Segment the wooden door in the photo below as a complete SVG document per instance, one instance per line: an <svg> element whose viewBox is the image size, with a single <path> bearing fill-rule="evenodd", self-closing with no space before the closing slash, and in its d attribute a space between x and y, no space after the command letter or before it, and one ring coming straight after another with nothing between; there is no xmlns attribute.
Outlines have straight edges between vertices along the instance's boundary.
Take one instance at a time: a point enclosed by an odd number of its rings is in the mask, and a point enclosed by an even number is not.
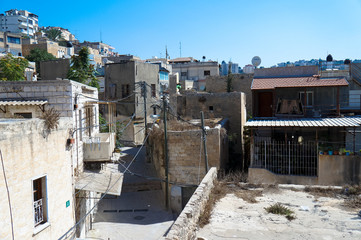
<svg viewBox="0 0 361 240"><path fill-rule="evenodd" d="M273 115L273 93L271 92L261 92L263 93L258 93L258 112L259 117L272 117Z"/></svg>

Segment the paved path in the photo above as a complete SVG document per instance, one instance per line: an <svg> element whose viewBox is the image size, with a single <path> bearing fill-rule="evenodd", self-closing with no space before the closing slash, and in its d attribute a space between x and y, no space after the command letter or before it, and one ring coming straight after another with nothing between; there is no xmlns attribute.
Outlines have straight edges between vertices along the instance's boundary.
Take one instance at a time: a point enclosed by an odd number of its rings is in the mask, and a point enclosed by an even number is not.
<svg viewBox="0 0 361 240"><path fill-rule="evenodd" d="M128 174L125 174L124 178L123 187L128 189L119 196L121 197L109 196L100 201L93 225L93 230L89 231L87 239L122 240L135 240L148 239L146 240L158 239L165 234L173 222L173 218L172 214L164 209L164 198L161 190L138 191L140 185L148 186L150 181L146 179ZM155 176L155 170L152 164L145 162L144 148L129 168L132 172L148 176ZM122 152L130 155L123 158L123 162L124 166L128 166L131 162L132 158L137 152L138 148L123 148ZM120 165L110 165L110 167L119 167L119 171L123 172L126 169ZM151 182L152 187L154 183Z"/></svg>

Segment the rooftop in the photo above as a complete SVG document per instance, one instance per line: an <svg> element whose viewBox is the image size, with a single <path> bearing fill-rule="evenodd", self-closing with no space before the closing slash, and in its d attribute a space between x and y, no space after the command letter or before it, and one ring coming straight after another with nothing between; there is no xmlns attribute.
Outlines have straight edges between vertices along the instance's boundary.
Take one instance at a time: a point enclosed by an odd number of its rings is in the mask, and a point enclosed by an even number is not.
<svg viewBox="0 0 361 240"><path fill-rule="evenodd" d="M278 78L255 78L252 83L251 90L271 89L280 88L303 87L320 87L343 86L348 86L348 81L344 78L329 78L307 77L280 77Z"/></svg>

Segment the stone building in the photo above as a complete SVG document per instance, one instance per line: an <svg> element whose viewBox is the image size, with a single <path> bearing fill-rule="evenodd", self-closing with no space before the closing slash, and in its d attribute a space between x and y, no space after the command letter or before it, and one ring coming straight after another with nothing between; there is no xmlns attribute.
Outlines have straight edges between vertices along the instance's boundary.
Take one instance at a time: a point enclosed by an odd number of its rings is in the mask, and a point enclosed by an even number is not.
<svg viewBox="0 0 361 240"><path fill-rule="evenodd" d="M160 111L157 109L159 93L159 66L154 64L146 63L135 61L124 61L126 62L106 64L105 71L105 99L107 100L116 101L116 111L118 120L127 119L134 114L134 120L131 127L127 128L122 137L125 142L134 142L138 144L142 143L144 138L144 123L145 111L142 82L145 82L146 86L146 99L147 121L150 116Z"/></svg>
<svg viewBox="0 0 361 240"><path fill-rule="evenodd" d="M246 121L246 98L245 94L241 92L221 93L206 93L186 92L181 95L177 96L177 115L194 119L200 119L200 112L203 111L205 118L227 118L229 121L229 130L228 134L229 136L233 135L232 140L235 145L235 152L240 153L242 152L243 131L243 127Z"/></svg>
<svg viewBox="0 0 361 240"><path fill-rule="evenodd" d="M70 166L69 171L72 177L72 194L73 201L77 207L72 210L76 220L79 221L84 215L88 211L93 207L96 202L93 198L97 196L97 193L104 193L108 191L107 187L111 181L109 174L105 172L96 174L88 171L85 171L90 164L105 162L110 160L114 147L114 133L99 133L99 102L97 99L98 93L97 89L80 83L68 80L54 80L50 81L24 82L0 82L0 118L43 118L44 114L48 113L49 109L54 109L59 113L60 121L64 121L68 122L65 137L58 138L56 150L59 147L59 154L64 154L60 151L66 152L65 157L61 160ZM91 224L91 217L90 215L77 226L77 236L84 237ZM107 114L108 122L113 122L112 115ZM29 141L30 147L37 142ZM113 180L122 178L117 174ZM120 194L120 191L113 191L112 194ZM74 231L70 231L69 236L74 235ZM48 236L42 239L55 239ZM86 182L87 179L92 179L92 182ZM119 190L119 184L114 187Z"/></svg>
<svg viewBox="0 0 361 240"><path fill-rule="evenodd" d="M74 214L75 204L73 196L73 174L71 162L71 152L69 148L67 150L66 144L71 126L71 122L66 118L62 118L59 123L58 128L46 134L47 130L43 120L37 119L0 119L0 146L1 156L4 166L5 180L3 174L0 175L0 188L3 189L0 194L0 221L2 224L0 231L0 239L12 239L12 234L11 225L13 222L14 234L14 239L57 239L65 232L75 224L75 216ZM8 188L10 199L9 204L6 187ZM9 205L11 206L12 216L12 222L9 210ZM7 186L5 184L6 179Z"/></svg>
<svg viewBox="0 0 361 240"><path fill-rule="evenodd" d="M192 124L174 121L170 121L167 128L168 150L168 163L169 181L174 183L169 186L170 191L171 203L172 208L178 213L185 205L195 189L192 185L197 186L206 174L202 136L202 131L199 118L198 120L191 120ZM205 119L206 137L206 144L208 159L208 163L209 169L214 166L218 169L225 169L228 159L228 140L226 132L228 121L219 119ZM165 170L164 139L163 123L159 126L154 127L150 134L148 146L151 160L154 164L158 175L161 179L165 179ZM162 189L165 189L165 184Z"/></svg>
<svg viewBox="0 0 361 240"><path fill-rule="evenodd" d="M247 116L251 116L252 114L252 99L251 86L253 78L253 74L233 74L232 77L231 85L232 87L231 92L241 92L245 93L246 97L246 104ZM210 93L218 93L227 92L227 76L210 76L206 78L206 91Z"/></svg>
<svg viewBox="0 0 361 240"><path fill-rule="evenodd" d="M57 58L61 58L65 57L70 58L70 56L74 55L74 50L73 46L60 46L58 42L54 42L49 40L38 40L40 41L31 43L31 41L24 41L22 45L22 52L23 56L28 56L30 53L32 49L37 49L35 48L43 49Z"/></svg>

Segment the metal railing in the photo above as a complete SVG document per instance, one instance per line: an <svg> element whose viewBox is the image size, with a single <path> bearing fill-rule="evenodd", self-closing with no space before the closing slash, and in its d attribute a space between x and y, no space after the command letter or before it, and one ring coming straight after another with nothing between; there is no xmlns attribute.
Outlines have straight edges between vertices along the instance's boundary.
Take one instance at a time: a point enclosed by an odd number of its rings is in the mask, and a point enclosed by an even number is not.
<svg viewBox="0 0 361 240"><path fill-rule="evenodd" d="M44 199L40 199L34 202L34 225L36 226L42 223L44 219L43 212L43 202L42 200Z"/></svg>
<svg viewBox="0 0 361 240"><path fill-rule="evenodd" d="M268 170L276 174L287 175L310 176L317 176L318 163L317 144L314 142L302 142L304 143L292 142L269 141L263 140L265 141L255 141L253 145L253 159L251 167L256 168L263 168Z"/></svg>

